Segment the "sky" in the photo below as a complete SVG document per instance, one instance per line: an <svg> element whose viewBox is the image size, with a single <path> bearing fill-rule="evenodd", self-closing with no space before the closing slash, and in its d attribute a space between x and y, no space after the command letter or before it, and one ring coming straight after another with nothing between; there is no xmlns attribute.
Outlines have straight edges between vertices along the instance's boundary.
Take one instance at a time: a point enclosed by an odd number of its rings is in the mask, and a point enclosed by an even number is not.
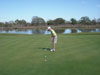
<svg viewBox="0 0 100 75"><path fill-rule="evenodd" d="M33 16L36 16L44 18L45 21L50 20L50 19L53 20L57 18L63 18L68 21L72 18L74 18L78 20L82 17L84 16L88 16L91 19L97 18L96 19L100 18L100 0L0 0L0 22L13 21L15 21L17 19L21 20L22 19L26 20L27 22L31 22Z"/></svg>

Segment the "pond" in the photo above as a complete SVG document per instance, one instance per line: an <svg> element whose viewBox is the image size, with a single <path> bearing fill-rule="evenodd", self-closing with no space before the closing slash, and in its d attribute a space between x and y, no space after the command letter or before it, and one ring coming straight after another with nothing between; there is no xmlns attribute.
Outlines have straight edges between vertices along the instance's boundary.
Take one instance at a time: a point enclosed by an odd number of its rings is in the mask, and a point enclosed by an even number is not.
<svg viewBox="0 0 100 75"><path fill-rule="evenodd" d="M0 33L6 33L19 34L50 34L50 32L45 29L17 29L7 30L9 29L3 30L4 29L0 30ZM58 29L55 29L56 32L59 33L65 34L76 33L89 32L100 32L100 29L97 28L93 29L76 29L78 28L73 29L67 28L68 29L62 28Z"/></svg>

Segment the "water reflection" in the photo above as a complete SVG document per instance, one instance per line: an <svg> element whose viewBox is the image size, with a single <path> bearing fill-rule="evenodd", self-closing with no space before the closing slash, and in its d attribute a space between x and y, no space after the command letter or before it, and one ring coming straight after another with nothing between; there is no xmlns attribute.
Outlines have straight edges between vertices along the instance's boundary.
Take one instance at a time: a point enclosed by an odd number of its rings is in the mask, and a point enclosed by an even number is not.
<svg viewBox="0 0 100 75"><path fill-rule="evenodd" d="M52 34L47 30L43 33L46 34Z"/></svg>
<svg viewBox="0 0 100 75"><path fill-rule="evenodd" d="M71 29L67 29L62 33L67 34L72 32Z"/></svg>
<svg viewBox="0 0 100 75"><path fill-rule="evenodd" d="M0 33L7 33L20 34L51 34L48 30L42 29L38 29L40 28L36 29L25 29L27 30L23 29L19 29L9 30L0 30ZM70 28L66 29L62 28L63 29L56 29L54 30L58 33L68 34L71 33L75 33L88 32L100 32L100 29L96 28L97 29L68 29Z"/></svg>
<svg viewBox="0 0 100 75"><path fill-rule="evenodd" d="M77 33L81 33L82 31L78 29L77 28Z"/></svg>
<svg viewBox="0 0 100 75"><path fill-rule="evenodd" d="M87 32L100 32L100 29L96 29L98 28L94 29L65 29L64 34L72 33L76 33Z"/></svg>

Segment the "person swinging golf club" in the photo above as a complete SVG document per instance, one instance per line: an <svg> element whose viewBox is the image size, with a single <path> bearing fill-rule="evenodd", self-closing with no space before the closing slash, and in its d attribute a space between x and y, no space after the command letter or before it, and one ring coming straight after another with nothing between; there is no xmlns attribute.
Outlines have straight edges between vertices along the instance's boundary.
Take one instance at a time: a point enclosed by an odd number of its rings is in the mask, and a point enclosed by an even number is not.
<svg viewBox="0 0 100 75"><path fill-rule="evenodd" d="M48 31L52 32L51 33L51 39L53 44L53 48L49 50L51 51L55 51L55 45L57 42L57 35L55 31L50 27L48 27Z"/></svg>

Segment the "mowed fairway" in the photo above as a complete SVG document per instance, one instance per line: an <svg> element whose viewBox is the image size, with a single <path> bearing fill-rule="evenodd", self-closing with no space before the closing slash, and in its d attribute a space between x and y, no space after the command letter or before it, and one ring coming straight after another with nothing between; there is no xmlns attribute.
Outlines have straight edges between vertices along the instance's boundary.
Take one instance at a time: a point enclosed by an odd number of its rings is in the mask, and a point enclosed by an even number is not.
<svg viewBox="0 0 100 75"><path fill-rule="evenodd" d="M58 36L58 42L56 46L56 52L51 52L45 49L47 48L51 48L50 37L50 35L24 35L6 34L0 34L0 75L100 75L100 33L85 33L83 34L72 34L68 35L60 34Z"/></svg>

